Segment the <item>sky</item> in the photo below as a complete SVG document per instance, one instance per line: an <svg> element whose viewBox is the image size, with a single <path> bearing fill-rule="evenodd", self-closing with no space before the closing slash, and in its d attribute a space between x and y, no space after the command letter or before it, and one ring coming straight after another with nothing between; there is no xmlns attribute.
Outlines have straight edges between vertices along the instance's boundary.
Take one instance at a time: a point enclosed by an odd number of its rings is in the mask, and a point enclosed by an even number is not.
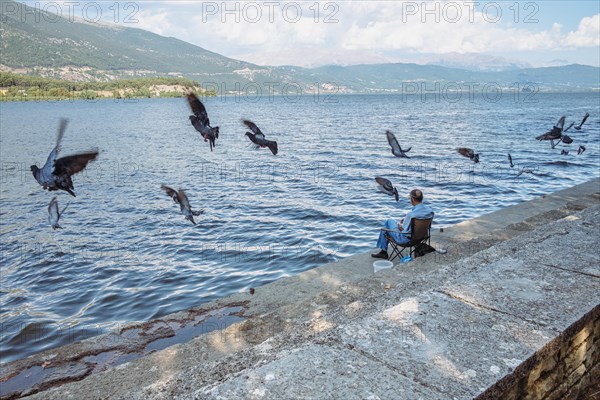
<svg viewBox="0 0 600 400"><path fill-rule="evenodd" d="M313 66L327 64L349 64L391 62L410 62L425 63L441 59L467 59L481 61L477 55L500 57L524 66L544 66L576 63L600 67L600 2L596 0L584 1L394 1L275 1L122 1L94 2L73 0L64 2L30 1L26 3L53 11L50 5L66 16L70 13L93 21L99 13L103 21L148 30L158 34L177 38L226 56L263 65L288 65Z"/></svg>

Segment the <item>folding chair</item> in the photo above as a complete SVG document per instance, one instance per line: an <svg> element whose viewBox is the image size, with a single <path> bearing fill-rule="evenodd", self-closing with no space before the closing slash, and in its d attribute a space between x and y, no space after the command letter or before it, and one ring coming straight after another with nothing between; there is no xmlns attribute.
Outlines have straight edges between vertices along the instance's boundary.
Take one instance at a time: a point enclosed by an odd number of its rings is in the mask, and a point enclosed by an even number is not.
<svg viewBox="0 0 600 400"><path fill-rule="evenodd" d="M392 261L397 257L401 258L404 257L403 253L408 247L409 251L409 255L414 258L413 255L416 248L423 243L430 245L430 231L433 218L427 219L411 219L410 242L400 244L396 242L390 234L391 232L402 233L400 230L391 230L383 228L384 234L389 243L392 248L392 252L388 260Z"/></svg>

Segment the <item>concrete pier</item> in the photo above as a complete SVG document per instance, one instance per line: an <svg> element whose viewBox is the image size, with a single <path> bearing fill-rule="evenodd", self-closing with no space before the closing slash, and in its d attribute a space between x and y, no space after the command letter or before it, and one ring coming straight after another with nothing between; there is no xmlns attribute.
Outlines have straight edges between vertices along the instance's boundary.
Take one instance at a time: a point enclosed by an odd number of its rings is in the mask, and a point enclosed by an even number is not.
<svg viewBox="0 0 600 400"><path fill-rule="evenodd" d="M446 254L433 253L374 274L370 254L357 255L257 288L254 294L239 294L190 310L121 331L119 335L104 335L2 366L0 385L13 385L13 392L3 389L4 399L30 394L33 399L395 399L583 398L600 380L600 255L600 179L476 218L431 234L433 247L447 250ZM156 341L171 338L183 327L203 323L216 316L228 322L207 333L157 351L147 351ZM27 372L41 376L35 385L21 389L17 381ZM99 367L99 360L111 359L106 368Z"/></svg>

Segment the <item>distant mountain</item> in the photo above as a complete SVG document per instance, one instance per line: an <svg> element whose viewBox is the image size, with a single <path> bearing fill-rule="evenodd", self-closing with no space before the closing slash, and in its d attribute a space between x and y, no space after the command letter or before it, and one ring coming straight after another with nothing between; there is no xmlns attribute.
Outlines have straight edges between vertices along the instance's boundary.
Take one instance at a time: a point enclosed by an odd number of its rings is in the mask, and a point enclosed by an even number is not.
<svg viewBox="0 0 600 400"><path fill-rule="evenodd" d="M185 77L199 82L203 88L222 93L266 94L271 91L293 93L299 87L303 92L368 93L384 93L405 91L407 85L426 84L425 88L435 88L435 83L444 84L452 83L460 85L476 82L480 86L490 83L504 87L527 84L540 90L599 90L600 68L574 65L544 68L525 68L508 60L492 57L450 55L437 62L445 65L422 65L402 63L368 64L377 60L365 53L353 54L353 62L360 61L361 54L368 58L362 65L335 66L331 65L308 68L289 66L262 66L229 58L177 39L161 36L144 30L113 25L72 22L54 15L43 15L42 11L8 0L2 0L1 49L0 70L75 81L108 81L120 78L141 77ZM15 7L25 7L28 17L22 22L19 14L3 12ZM347 53L339 52L340 60L346 60Z"/></svg>
<svg viewBox="0 0 600 400"><path fill-rule="evenodd" d="M517 60L511 60L506 58L482 54L470 53L461 54L457 53L449 53L445 54L429 56L425 58L426 64L442 66L453 68L465 69L475 71L495 71L497 72L518 69L531 68L530 64Z"/></svg>

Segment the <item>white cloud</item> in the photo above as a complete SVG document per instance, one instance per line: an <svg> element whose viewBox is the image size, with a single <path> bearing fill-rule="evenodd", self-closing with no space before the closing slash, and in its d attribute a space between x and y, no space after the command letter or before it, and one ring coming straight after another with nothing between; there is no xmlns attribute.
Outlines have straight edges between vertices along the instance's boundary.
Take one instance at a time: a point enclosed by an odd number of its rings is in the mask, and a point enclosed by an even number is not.
<svg viewBox="0 0 600 400"><path fill-rule="evenodd" d="M139 22L136 26L163 35L176 37L225 55L256 54L255 59L270 59L269 55L278 54L277 63L295 63L299 54L307 58L305 64L310 64L313 58L323 64L324 52L331 51L333 62L340 62L345 51L354 62L361 51L374 55L400 52L416 54L477 53L511 52L526 59L529 51L561 51L567 48L587 48L600 46L600 14L580 19L577 30L563 33L563 24L551 21L543 24L516 24L506 8L503 13L504 19L496 20L495 10L475 9L472 2L446 0L438 3L427 2L427 10L419 9L424 2L374 1L316 2L277 2L275 6L266 6L270 2L254 1L228 2L226 10L222 9L223 2L189 2L185 4L170 2L140 3ZM296 4L300 6L301 18L293 22L298 13ZM319 48L311 56L310 48ZM325 23L327 17L331 23ZM290 61L286 62L286 53Z"/></svg>

